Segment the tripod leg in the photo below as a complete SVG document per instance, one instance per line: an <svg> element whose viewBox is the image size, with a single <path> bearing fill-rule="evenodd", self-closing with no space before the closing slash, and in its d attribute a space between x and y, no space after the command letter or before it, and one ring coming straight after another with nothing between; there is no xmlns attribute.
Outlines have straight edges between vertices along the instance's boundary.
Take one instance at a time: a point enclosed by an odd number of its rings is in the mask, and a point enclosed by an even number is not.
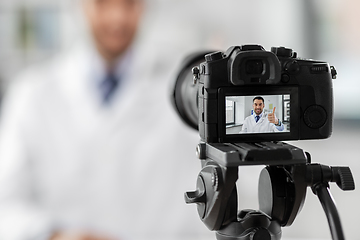
<svg viewBox="0 0 360 240"><path fill-rule="evenodd" d="M315 192L319 199L325 212L329 225L332 237L333 240L345 240L341 224L339 215L334 202L328 188L327 184L318 184L318 185L314 187Z"/></svg>

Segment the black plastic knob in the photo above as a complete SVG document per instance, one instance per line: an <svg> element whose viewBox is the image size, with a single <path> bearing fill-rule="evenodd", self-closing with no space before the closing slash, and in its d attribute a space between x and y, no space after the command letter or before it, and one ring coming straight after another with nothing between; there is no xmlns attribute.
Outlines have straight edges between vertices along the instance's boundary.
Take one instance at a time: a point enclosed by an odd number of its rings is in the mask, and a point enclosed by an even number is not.
<svg viewBox="0 0 360 240"><path fill-rule="evenodd" d="M206 62L209 62L222 59L223 57L223 53L221 52L216 52L212 53L205 55L205 58Z"/></svg>
<svg viewBox="0 0 360 240"><path fill-rule="evenodd" d="M271 49L271 53L272 52L279 57L292 57L293 55L293 50L288 48L282 47L272 47Z"/></svg>
<svg viewBox="0 0 360 240"><path fill-rule="evenodd" d="M286 64L284 70L289 73L291 74L295 74L299 72L300 70L300 66L297 62L296 60L293 60L287 63Z"/></svg>
<svg viewBox="0 0 360 240"><path fill-rule="evenodd" d="M355 185L353 177L351 171L349 167L332 167L331 170L332 170L333 180L337 184L339 188L346 191L347 190L353 190L355 189Z"/></svg>
<svg viewBox="0 0 360 240"><path fill-rule="evenodd" d="M184 198L185 196L185 201L187 204L196 203L204 203L206 202L206 198L205 193L199 190L195 190L197 191L187 192L185 193Z"/></svg>
<svg viewBox="0 0 360 240"><path fill-rule="evenodd" d="M199 143L196 148L196 154L198 158L202 160L206 159L206 144L204 143Z"/></svg>
<svg viewBox="0 0 360 240"><path fill-rule="evenodd" d="M196 203L197 205L198 213L201 218L203 218L205 215L206 205L207 199L206 195L205 184L202 177L198 176L197 183L197 190L189 192L184 193L185 201L187 204L191 204Z"/></svg>
<svg viewBox="0 0 360 240"><path fill-rule="evenodd" d="M258 228L256 229L255 229L251 232L250 236L250 240L271 240L271 236L268 230L267 230L263 228Z"/></svg>

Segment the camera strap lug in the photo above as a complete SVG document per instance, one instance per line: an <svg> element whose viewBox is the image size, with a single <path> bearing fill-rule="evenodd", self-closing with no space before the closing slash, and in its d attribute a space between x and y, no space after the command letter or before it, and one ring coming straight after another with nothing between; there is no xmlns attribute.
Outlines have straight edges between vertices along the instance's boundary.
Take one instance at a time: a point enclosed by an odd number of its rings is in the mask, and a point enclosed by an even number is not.
<svg viewBox="0 0 360 240"><path fill-rule="evenodd" d="M195 85L200 78L200 70L198 66L192 68L193 78L193 82Z"/></svg>

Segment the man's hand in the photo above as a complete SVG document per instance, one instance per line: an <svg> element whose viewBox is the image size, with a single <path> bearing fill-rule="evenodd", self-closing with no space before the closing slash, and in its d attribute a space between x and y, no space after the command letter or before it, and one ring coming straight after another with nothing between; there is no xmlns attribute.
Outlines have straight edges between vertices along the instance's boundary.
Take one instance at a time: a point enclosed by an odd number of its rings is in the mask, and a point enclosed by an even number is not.
<svg viewBox="0 0 360 240"><path fill-rule="evenodd" d="M269 122L275 124L276 126L279 122L275 115L275 111L276 107L274 107L272 113L269 113L267 117L268 117Z"/></svg>

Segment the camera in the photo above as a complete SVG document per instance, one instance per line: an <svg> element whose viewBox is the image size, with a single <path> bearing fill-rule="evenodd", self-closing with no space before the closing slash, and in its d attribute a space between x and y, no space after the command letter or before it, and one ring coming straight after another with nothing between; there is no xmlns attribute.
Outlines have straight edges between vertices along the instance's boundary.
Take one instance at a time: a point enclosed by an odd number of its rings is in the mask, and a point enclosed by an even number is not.
<svg viewBox="0 0 360 240"><path fill-rule="evenodd" d="M299 58L292 49L283 47L272 47L270 51L266 51L261 45L243 45L241 46L233 46L224 52L220 51L194 54L186 60L177 78L173 92L172 100L177 111L185 122L198 130L202 141L208 143L262 142L275 141L313 139L322 139L330 137L332 132L333 114L333 100L332 79L336 79L336 70L326 62ZM260 121L258 122L254 115L259 115Z"/></svg>
<svg viewBox="0 0 360 240"><path fill-rule="evenodd" d="M280 141L287 140L320 139L329 138L332 132L333 112L333 102L332 81L337 75L335 68L325 62L298 58L296 53L291 49L283 47L274 47L268 52L260 45L231 46L226 52L201 52L192 54L185 59L175 82L172 94L172 102L182 120L199 131L201 140L196 149L197 156L201 161L201 170L198 175L195 191L185 192L185 203L197 205L198 214L201 220L210 230L215 231L217 240L241 239L246 240L280 240L282 233L281 228L292 224L303 205L308 187L317 195L326 214L333 239L344 239L338 212L329 192L329 182L336 182L341 190L355 190L354 181L349 167L333 167L312 163L310 154L302 149ZM260 173L258 189L259 210L238 210L238 197L236 183L239 174L238 166L267 165Z"/></svg>

